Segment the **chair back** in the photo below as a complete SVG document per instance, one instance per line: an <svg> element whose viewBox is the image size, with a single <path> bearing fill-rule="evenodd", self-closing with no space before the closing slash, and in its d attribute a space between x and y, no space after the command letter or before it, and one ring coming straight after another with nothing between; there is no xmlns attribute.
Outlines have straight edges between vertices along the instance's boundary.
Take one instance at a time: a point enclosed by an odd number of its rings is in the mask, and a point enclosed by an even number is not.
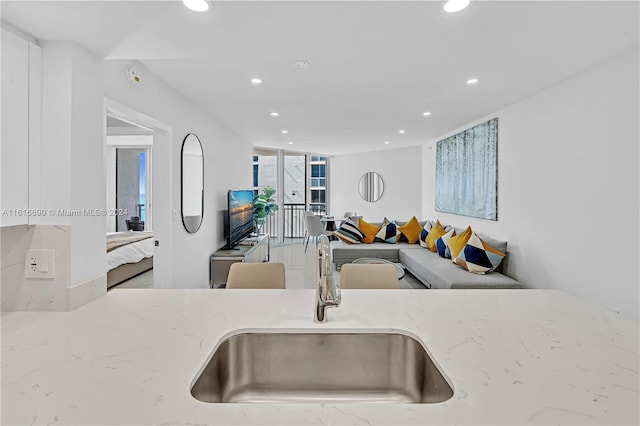
<svg viewBox="0 0 640 426"><path fill-rule="evenodd" d="M306 211L305 216L305 222L308 236L319 236L328 233L325 230L323 225L319 218L312 213Z"/></svg>
<svg viewBox="0 0 640 426"><path fill-rule="evenodd" d="M254 263L238 262L231 265L227 279L226 288L231 289L286 289L286 284L284 263Z"/></svg>
<svg viewBox="0 0 640 426"><path fill-rule="evenodd" d="M341 267L340 280L340 287L343 289L400 289L399 282L395 267L390 264L345 264Z"/></svg>
<svg viewBox="0 0 640 426"><path fill-rule="evenodd" d="M357 216L357 212L354 212L348 211L346 212L345 212L343 217L346 218L350 218L356 216Z"/></svg>

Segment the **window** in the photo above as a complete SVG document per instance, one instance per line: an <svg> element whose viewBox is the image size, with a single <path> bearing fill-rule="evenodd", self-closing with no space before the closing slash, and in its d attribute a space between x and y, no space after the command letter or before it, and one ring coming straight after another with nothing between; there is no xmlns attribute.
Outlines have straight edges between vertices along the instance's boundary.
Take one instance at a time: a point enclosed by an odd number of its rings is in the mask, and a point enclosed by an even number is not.
<svg viewBox="0 0 640 426"><path fill-rule="evenodd" d="M255 188L259 186L258 182L259 182L258 176L259 168L258 164L253 164L253 187Z"/></svg>
<svg viewBox="0 0 640 426"><path fill-rule="evenodd" d="M325 190L317 190L313 189L315 190L311 190L311 203L325 203Z"/></svg>

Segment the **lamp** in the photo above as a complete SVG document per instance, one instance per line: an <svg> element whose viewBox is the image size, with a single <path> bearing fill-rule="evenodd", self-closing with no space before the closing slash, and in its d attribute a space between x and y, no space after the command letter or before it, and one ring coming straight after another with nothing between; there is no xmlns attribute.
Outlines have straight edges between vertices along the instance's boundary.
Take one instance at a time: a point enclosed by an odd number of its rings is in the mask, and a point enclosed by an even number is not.
<svg viewBox="0 0 640 426"><path fill-rule="evenodd" d="M452 13L460 11L467 7L470 3L470 0L447 0L444 5L443 8L446 12Z"/></svg>
<svg viewBox="0 0 640 426"><path fill-rule="evenodd" d="M191 10L198 12L203 12L207 10L208 10L209 6L206 0L183 0L183 5Z"/></svg>

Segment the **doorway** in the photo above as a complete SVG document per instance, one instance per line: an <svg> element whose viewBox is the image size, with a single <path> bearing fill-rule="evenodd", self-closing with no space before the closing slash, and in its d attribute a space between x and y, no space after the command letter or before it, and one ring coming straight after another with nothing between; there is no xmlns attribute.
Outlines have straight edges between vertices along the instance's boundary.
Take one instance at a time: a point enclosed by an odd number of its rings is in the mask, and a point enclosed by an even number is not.
<svg viewBox="0 0 640 426"><path fill-rule="evenodd" d="M116 232L142 231L152 233L147 242L152 242L152 272L153 288L171 288L173 284L172 243L172 220L176 213L172 205L172 175L171 127L130 108L109 99L105 99L105 119L106 123L105 150L105 159L107 194L107 207L121 214L107 218L107 231ZM139 223L133 226L126 221ZM153 173L160 169L163 173Z"/></svg>

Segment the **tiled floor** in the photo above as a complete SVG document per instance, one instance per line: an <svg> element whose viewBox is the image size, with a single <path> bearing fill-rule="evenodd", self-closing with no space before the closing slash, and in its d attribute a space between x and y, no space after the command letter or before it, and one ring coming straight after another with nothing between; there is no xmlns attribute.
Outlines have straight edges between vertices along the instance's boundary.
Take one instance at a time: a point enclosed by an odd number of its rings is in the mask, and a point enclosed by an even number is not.
<svg viewBox="0 0 640 426"><path fill-rule="evenodd" d="M301 240L287 242L281 245L276 245L272 243L270 250L270 262L275 262L284 263L285 269L287 288L315 288L314 282L305 282L305 256L304 246ZM113 288L153 288L153 270L146 272L123 283ZM408 273L400 282L400 288L424 288L415 277ZM340 272L334 269L334 279L339 282L340 276Z"/></svg>

